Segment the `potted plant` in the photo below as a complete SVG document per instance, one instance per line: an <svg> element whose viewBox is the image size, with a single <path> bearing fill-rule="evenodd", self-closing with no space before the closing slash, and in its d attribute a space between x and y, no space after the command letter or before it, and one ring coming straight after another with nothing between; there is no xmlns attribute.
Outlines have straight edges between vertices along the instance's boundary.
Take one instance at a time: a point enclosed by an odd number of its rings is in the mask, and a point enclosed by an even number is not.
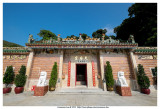
<svg viewBox="0 0 160 109"><path fill-rule="evenodd" d="M145 94L150 94L150 88L149 90L150 82L148 76L147 77L144 71L143 65L139 64L138 65L138 70L137 77L138 83L141 89L141 92Z"/></svg>
<svg viewBox="0 0 160 109"><path fill-rule="evenodd" d="M57 78L57 62L55 62L53 68L52 69L51 76L49 82L49 91L54 91L56 86Z"/></svg>
<svg viewBox="0 0 160 109"><path fill-rule="evenodd" d="M11 87L9 87L9 83L10 85L14 80L14 75L15 77L14 73L13 68L12 66L7 66L7 68L3 78L3 83L5 84L5 88L3 88L3 94L8 93L12 92L11 91Z"/></svg>
<svg viewBox="0 0 160 109"><path fill-rule="evenodd" d="M26 71L26 67L22 65L20 69L19 74L16 75L14 82L16 86L15 89L15 93L18 94L23 92L24 90L24 86L26 82L27 76L25 75Z"/></svg>
<svg viewBox="0 0 160 109"><path fill-rule="evenodd" d="M112 72L112 68L109 61L107 61L106 64L107 64L106 68L105 77L107 88L108 91L113 91L114 81Z"/></svg>

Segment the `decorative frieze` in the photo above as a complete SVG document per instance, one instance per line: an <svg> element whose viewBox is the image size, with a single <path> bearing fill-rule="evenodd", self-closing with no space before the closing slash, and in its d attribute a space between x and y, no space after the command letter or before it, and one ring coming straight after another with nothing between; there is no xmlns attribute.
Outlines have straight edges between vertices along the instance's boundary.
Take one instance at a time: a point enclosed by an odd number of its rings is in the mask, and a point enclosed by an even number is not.
<svg viewBox="0 0 160 109"><path fill-rule="evenodd" d="M138 55L138 59L157 59L157 55Z"/></svg>
<svg viewBox="0 0 160 109"><path fill-rule="evenodd" d="M3 55L3 59L10 59L12 60L17 59L26 59L27 55Z"/></svg>

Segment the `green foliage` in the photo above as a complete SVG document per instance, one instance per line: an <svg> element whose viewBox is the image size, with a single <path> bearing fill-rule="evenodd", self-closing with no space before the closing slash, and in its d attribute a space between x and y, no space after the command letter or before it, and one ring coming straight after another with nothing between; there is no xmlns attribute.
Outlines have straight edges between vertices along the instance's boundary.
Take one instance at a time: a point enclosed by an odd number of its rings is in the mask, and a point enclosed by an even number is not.
<svg viewBox="0 0 160 109"><path fill-rule="evenodd" d="M82 40L86 40L87 36L88 38L90 37L86 34L84 33L80 36L84 39Z"/></svg>
<svg viewBox="0 0 160 109"><path fill-rule="evenodd" d="M57 71L57 62L55 62L53 68L52 69L51 76L49 82L49 87L55 87L56 86L57 78L57 74L58 76Z"/></svg>
<svg viewBox="0 0 160 109"><path fill-rule="evenodd" d="M26 67L22 65L20 69L19 74L17 74L14 80L14 82L17 88L18 87L24 87L24 86L26 82L27 76L25 75L26 73Z"/></svg>
<svg viewBox="0 0 160 109"><path fill-rule="evenodd" d="M139 86L142 88L148 89L150 85L150 82L148 76L147 77L144 71L143 65L139 64L138 65L138 69L137 78Z"/></svg>
<svg viewBox="0 0 160 109"><path fill-rule="evenodd" d="M92 33L92 37L97 38L98 38L102 39L102 34L106 34L107 32L107 30L105 29L98 29L98 30Z"/></svg>
<svg viewBox="0 0 160 109"><path fill-rule="evenodd" d="M68 36L65 38L76 38L78 40L80 38L74 35L70 35L72 36Z"/></svg>
<svg viewBox="0 0 160 109"><path fill-rule="evenodd" d="M114 81L112 72L112 68L109 61L107 61L106 64L107 64L106 69L105 78L107 87L113 87L114 85Z"/></svg>
<svg viewBox="0 0 160 109"><path fill-rule="evenodd" d="M25 75L26 73L26 66L22 65L20 69L19 74Z"/></svg>
<svg viewBox="0 0 160 109"><path fill-rule="evenodd" d="M40 32L36 35L40 35L38 36L43 37L43 41L44 40L54 39L57 40L57 36L55 34L48 30L40 30Z"/></svg>
<svg viewBox="0 0 160 109"><path fill-rule="evenodd" d="M141 46L157 46L157 3L134 3L128 10L129 14L129 18L125 19L120 25L114 28L114 32L117 34L117 38L120 39L124 40L128 40L129 36L129 35L133 34L136 42Z"/></svg>
<svg viewBox="0 0 160 109"><path fill-rule="evenodd" d="M13 67L11 66L7 66L7 68L3 78L3 82L6 86L6 87L11 83L14 81L14 77L15 75L13 69Z"/></svg>
<svg viewBox="0 0 160 109"><path fill-rule="evenodd" d="M26 82L27 76L22 74L17 74L15 78L14 82L17 88L18 87L24 87L24 86Z"/></svg>
<svg viewBox="0 0 160 109"><path fill-rule="evenodd" d="M10 42L3 40L3 47L23 47L23 46Z"/></svg>

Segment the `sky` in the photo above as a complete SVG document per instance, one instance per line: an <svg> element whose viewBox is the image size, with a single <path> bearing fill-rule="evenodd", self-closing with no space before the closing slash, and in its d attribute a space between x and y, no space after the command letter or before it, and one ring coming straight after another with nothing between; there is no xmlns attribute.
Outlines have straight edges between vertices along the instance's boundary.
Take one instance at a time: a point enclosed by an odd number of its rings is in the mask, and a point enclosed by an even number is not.
<svg viewBox="0 0 160 109"><path fill-rule="evenodd" d="M60 37L64 38L71 35L79 36L79 33L84 33L88 35L88 36L92 36L93 32L99 29L107 29L107 31L106 35L114 35L116 36L113 31L113 28L120 25L124 19L128 18L128 8L133 4L129 3L4 3L3 6L3 40L16 43L25 46L25 43L27 43L29 36L29 34L32 34L34 39L40 40L42 38L37 35L42 29L49 30L57 35L60 34L62 35Z"/></svg>

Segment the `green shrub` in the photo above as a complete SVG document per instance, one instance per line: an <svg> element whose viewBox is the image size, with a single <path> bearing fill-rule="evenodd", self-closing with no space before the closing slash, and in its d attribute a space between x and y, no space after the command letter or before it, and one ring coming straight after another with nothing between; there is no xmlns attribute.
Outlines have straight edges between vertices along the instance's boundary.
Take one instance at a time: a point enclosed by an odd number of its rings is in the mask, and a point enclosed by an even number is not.
<svg viewBox="0 0 160 109"><path fill-rule="evenodd" d="M148 89L150 85L150 81L148 77L148 75L147 77L144 71L143 65L139 64L138 65L138 69L137 78L139 86L142 88Z"/></svg>
<svg viewBox="0 0 160 109"><path fill-rule="evenodd" d="M107 87L113 87L114 85L114 81L112 72L112 68L109 61L107 61L106 64L107 64L106 69L105 78Z"/></svg>
<svg viewBox="0 0 160 109"><path fill-rule="evenodd" d="M58 76L57 71L57 62L55 62L53 68L52 69L51 76L49 82L49 87L54 87L55 88L57 80L57 74Z"/></svg>
<svg viewBox="0 0 160 109"><path fill-rule="evenodd" d="M3 82L5 85L7 89L8 85L14 81L14 77L15 75L13 69L13 67L11 66L7 66L7 68L3 78Z"/></svg>
<svg viewBox="0 0 160 109"><path fill-rule="evenodd" d="M24 86L26 82L27 76L25 75L26 73L26 67L22 65L20 69L19 74L16 75L14 82L17 88L18 87L24 87Z"/></svg>
<svg viewBox="0 0 160 109"><path fill-rule="evenodd" d="M15 78L14 82L17 88L18 87L24 87L24 86L26 82L27 76L25 76L27 75L17 74Z"/></svg>
<svg viewBox="0 0 160 109"><path fill-rule="evenodd" d="M22 65L20 69L19 74L25 75L26 73L26 66Z"/></svg>

